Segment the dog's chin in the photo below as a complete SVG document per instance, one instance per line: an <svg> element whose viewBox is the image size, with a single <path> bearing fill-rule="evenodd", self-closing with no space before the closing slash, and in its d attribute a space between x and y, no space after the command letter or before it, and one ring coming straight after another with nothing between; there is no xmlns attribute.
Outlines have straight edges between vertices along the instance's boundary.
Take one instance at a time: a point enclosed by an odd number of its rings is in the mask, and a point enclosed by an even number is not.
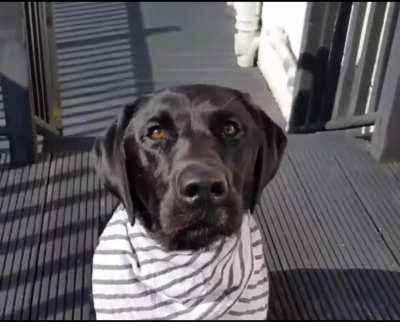
<svg viewBox="0 0 400 322"><path fill-rule="evenodd" d="M220 239L232 236L239 231L242 221L242 214L237 210L226 208L218 208L213 211L209 211L207 215L201 219L191 220L186 223L182 219L180 220L176 218L168 221L170 223L168 227L164 227L163 236L165 246L171 251L180 250L191 250L196 251L202 249L207 249ZM199 213L197 213L190 215L186 214L186 218L190 217L192 218L201 217Z"/></svg>
<svg viewBox="0 0 400 322"><path fill-rule="evenodd" d="M201 225L195 225L195 226L187 228L181 231L180 231L179 235L171 240L170 248L174 250L195 250L205 249L209 248L212 244L222 238L226 237L226 235L221 229L214 227L209 227Z"/></svg>

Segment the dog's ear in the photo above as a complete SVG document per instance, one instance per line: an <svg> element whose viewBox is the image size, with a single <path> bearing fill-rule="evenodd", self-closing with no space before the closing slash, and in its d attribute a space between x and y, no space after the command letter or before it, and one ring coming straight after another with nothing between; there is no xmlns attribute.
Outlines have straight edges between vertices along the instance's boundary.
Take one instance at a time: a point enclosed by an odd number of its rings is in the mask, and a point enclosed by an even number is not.
<svg viewBox="0 0 400 322"><path fill-rule="evenodd" d="M250 109L256 123L260 129L262 134L262 138L257 153L254 167L253 182L253 192L250 198L249 207L252 213L253 212L257 203L258 203L263 190L269 181L274 177L278 170L287 144L287 138L283 129L273 121L271 119L261 108L252 102L250 96L245 94L244 98Z"/></svg>
<svg viewBox="0 0 400 322"><path fill-rule="evenodd" d="M126 156L124 146L124 137L125 131L129 123L135 112L143 102L144 97L137 99L134 103L127 105L121 115L107 130L104 136L96 140L94 146L93 151L94 167L98 177L102 182L104 186L122 202L128 214L131 223L135 224L133 199L131 195L129 179L127 174L126 161Z"/></svg>

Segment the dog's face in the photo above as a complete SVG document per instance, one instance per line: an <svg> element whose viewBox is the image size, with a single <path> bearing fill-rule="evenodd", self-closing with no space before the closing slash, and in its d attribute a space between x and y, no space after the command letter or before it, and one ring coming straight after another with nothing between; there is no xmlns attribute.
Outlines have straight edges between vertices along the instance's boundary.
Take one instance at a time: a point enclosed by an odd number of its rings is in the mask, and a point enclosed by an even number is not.
<svg viewBox="0 0 400 322"><path fill-rule="evenodd" d="M133 223L137 216L152 235L169 250L188 249L195 250L209 245L222 236L230 236L239 230L245 209L253 209L263 188L277 171L286 143L286 138L282 130L244 95L236 90L216 86L202 85L190 85L167 89L139 99L134 103L126 107L121 118L109 128L104 138L96 142L95 149L98 173L108 188L122 200Z"/></svg>

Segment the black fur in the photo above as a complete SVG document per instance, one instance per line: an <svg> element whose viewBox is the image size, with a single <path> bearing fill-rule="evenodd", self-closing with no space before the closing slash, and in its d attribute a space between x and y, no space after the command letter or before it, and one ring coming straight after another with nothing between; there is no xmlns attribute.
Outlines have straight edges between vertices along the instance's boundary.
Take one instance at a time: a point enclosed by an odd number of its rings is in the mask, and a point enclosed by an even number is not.
<svg viewBox="0 0 400 322"><path fill-rule="evenodd" d="M112 192L124 203L132 223L138 218L152 235L168 249L198 249L207 246L221 236L228 236L238 231L242 221L242 215L247 208L253 211L263 189L276 173L286 146L286 137L282 129L278 126L257 106L252 103L249 96L233 89L209 85L188 85L163 90L139 99L127 106L118 121L112 124L103 138L96 141L94 150L97 172L107 188ZM183 173L189 173L190 180L215 180L224 183L223 196L217 200L205 198L192 203L182 197L182 181ZM158 125L168 134L168 138L161 142L151 140L148 136L149 127ZM241 131L233 138L227 138L221 134L225 125L233 120Z"/></svg>

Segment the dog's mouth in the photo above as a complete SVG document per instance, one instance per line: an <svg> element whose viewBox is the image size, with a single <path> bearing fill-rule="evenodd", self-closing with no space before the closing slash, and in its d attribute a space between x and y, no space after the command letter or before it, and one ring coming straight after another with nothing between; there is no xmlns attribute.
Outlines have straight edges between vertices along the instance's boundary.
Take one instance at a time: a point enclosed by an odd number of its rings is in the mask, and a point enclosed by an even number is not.
<svg viewBox="0 0 400 322"><path fill-rule="evenodd" d="M184 229L180 232L180 236L185 235L186 238L192 240L206 240L209 242L213 241L216 239L225 235L224 231L221 227L213 226L202 223L198 223Z"/></svg>
<svg viewBox="0 0 400 322"><path fill-rule="evenodd" d="M163 230L165 236L168 241L168 248L171 250L196 250L208 247L215 242L225 237L229 237L239 230L242 216L236 211L230 207L220 207L206 212L198 210L188 214L189 213L176 214L174 215L170 225L165 226Z"/></svg>
<svg viewBox="0 0 400 322"><path fill-rule="evenodd" d="M203 248L207 248L217 241L221 239L226 236L222 229L214 226L206 226L202 224L196 224L182 230L172 239L171 248L175 250L193 250L195 251Z"/></svg>

